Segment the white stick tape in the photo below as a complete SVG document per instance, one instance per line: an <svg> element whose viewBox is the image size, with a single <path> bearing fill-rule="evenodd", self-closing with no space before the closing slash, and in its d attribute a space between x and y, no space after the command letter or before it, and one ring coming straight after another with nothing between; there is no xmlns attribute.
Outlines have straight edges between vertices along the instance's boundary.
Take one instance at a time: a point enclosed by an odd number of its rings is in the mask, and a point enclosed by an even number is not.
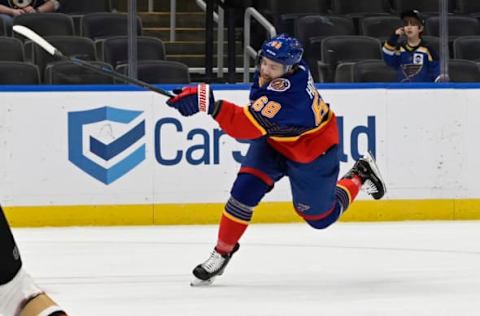
<svg viewBox="0 0 480 316"><path fill-rule="evenodd" d="M53 56L57 50L56 48L49 43L43 38L32 30L24 26L20 25L14 25L13 27L13 31L22 35L31 40L40 46Z"/></svg>

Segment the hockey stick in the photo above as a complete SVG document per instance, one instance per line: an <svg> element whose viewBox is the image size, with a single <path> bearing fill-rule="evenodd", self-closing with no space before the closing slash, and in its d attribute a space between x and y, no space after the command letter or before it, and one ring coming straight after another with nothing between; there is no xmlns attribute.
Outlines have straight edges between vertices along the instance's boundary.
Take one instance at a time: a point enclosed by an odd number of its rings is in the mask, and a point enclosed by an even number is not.
<svg viewBox="0 0 480 316"><path fill-rule="evenodd" d="M96 66L86 61L73 57L66 56L60 51L39 35L27 27L20 25L14 25L12 30L19 34L20 34L29 39L41 47L51 55L60 60L68 61L97 73L107 75L121 81L139 86L168 97L175 97L170 92L154 86L143 81L127 76L115 71L100 66Z"/></svg>

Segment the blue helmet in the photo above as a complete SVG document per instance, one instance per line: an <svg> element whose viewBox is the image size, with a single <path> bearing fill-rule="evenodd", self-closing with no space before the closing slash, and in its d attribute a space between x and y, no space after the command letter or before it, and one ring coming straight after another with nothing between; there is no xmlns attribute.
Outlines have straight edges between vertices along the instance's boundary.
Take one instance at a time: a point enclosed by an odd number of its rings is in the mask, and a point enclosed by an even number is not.
<svg viewBox="0 0 480 316"><path fill-rule="evenodd" d="M300 42L296 38L290 37L286 34L281 34L263 43L260 54L262 56L289 67L299 63L301 61L304 50Z"/></svg>

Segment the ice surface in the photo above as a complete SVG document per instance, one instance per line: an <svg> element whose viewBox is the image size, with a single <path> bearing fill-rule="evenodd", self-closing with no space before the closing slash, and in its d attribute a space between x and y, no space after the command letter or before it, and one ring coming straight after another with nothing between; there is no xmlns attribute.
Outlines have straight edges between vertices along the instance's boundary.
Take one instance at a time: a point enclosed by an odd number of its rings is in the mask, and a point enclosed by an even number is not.
<svg viewBox="0 0 480 316"><path fill-rule="evenodd" d="M191 288L189 284L193 267L207 258L214 244L217 232L217 226L165 226L14 229L26 268L44 288L74 316L91 315L292 315L394 315L480 315L480 222L459 222L339 223L323 231L312 230L305 224L263 225L250 225L241 243L241 247L230 263L224 275L218 278L213 286L205 288Z"/></svg>

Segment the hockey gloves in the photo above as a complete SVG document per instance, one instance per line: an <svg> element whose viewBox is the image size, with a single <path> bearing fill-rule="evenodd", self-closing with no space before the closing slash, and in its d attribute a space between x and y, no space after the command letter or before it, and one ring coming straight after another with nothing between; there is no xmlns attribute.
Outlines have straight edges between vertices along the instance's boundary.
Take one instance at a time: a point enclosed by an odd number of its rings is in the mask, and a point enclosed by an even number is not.
<svg viewBox="0 0 480 316"><path fill-rule="evenodd" d="M169 106L174 108L178 110L183 116L190 116L195 114L199 112L204 112L213 116L217 113L217 108L213 94L208 84L201 83L196 86L189 86L185 87L180 90L174 90L173 92L178 95L171 98L166 102Z"/></svg>

